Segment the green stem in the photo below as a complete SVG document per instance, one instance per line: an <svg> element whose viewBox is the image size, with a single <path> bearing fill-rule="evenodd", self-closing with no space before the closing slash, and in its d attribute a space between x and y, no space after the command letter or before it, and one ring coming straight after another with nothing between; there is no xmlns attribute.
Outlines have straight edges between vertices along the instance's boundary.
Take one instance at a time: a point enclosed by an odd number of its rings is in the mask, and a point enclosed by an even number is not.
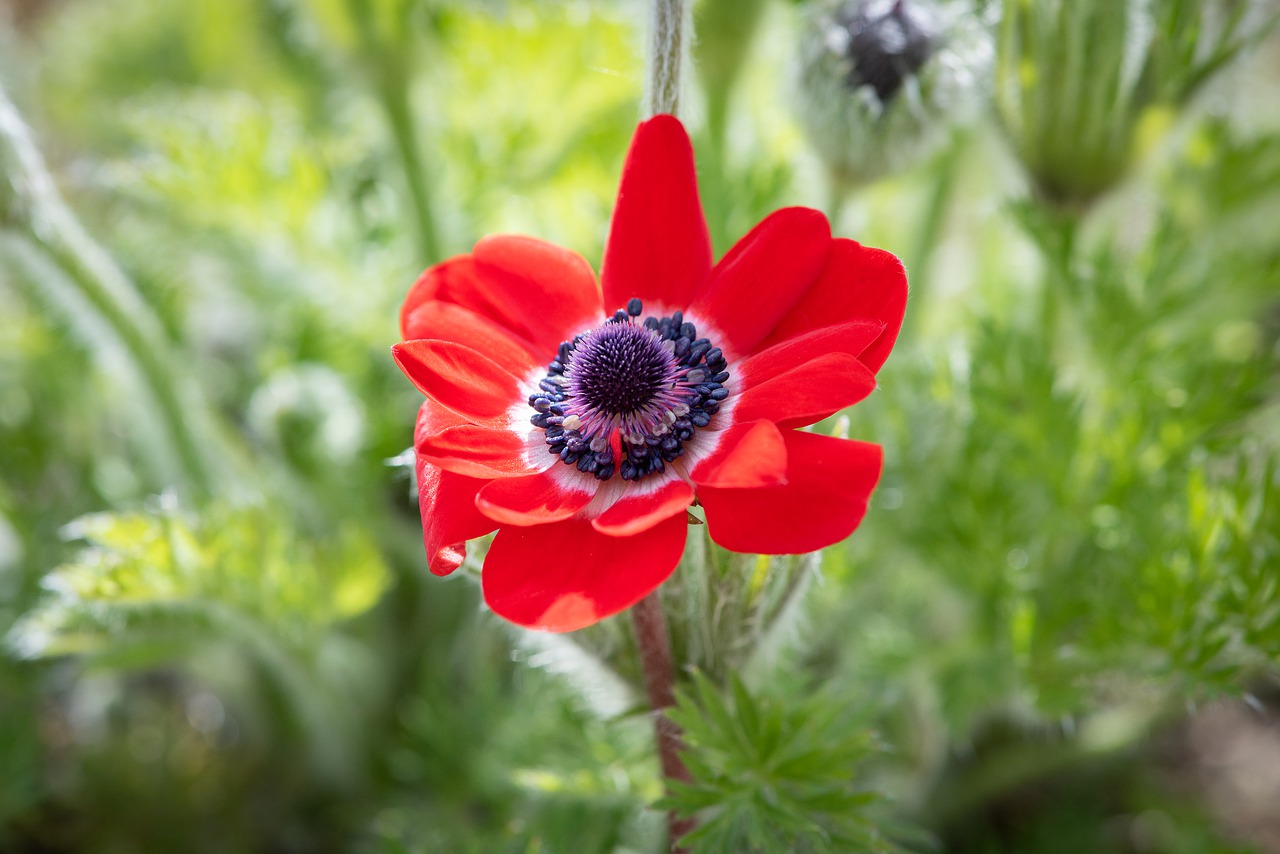
<svg viewBox="0 0 1280 854"><path fill-rule="evenodd" d="M1055 348L1059 314L1064 297L1069 298L1074 294L1074 283L1071 268L1079 222L1078 217L1071 213L1057 213L1050 227L1049 240L1041 246L1050 270L1042 289L1039 322L1043 346L1051 351Z"/></svg>
<svg viewBox="0 0 1280 854"><path fill-rule="evenodd" d="M833 230L839 231L839 221L844 211L850 192L848 185L832 171L828 171L826 184L827 196L825 207L825 212Z"/></svg>
<svg viewBox="0 0 1280 854"><path fill-rule="evenodd" d="M410 102L408 82L400 71L388 70L380 74L379 94L403 169L417 225L417 243L422 262L428 264L435 263L443 259L443 252L433 208L425 164L421 155L421 146Z"/></svg>
<svg viewBox="0 0 1280 854"><path fill-rule="evenodd" d="M688 12L684 0L653 0L646 113L650 115L663 114L678 114L683 59L686 47L685 39L686 19Z"/></svg>
<svg viewBox="0 0 1280 854"><path fill-rule="evenodd" d="M924 286L929 281L928 268L938 244L955 189L959 163L964 147L964 141L958 138L953 140L951 147L938 163L932 190L916 239L907 256L908 271L913 274L913 295L919 301Z"/></svg>
<svg viewBox="0 0 1280 854"><path fill-rule="evenodd" d="M0 171L11 195L0 199L0 219L15 227L64 271L69 282L115 334L156 403L189 485L203 495L211 494L214 477L212 464L192 425L194 414L180 394L180 380L172 368L177 362L158 318L108 252L92 239L61 198L25 123L5 93L0 89Z"/></svg>
<svg viewBox="0 0 1280 854"><path fill-rule="evenodd" d="M431 190L410 96L411 80L408 72L410 47L403 28L385 39L379 32L371 4L362 0L347 0L348 11L360 35L362 60L374 77L377 96L385 115L402 168L416 222L416 240L421 263L430 264L443 260L443 251L433 207Z"/></svg>
<svg viewBox="0 0 1280 854"><path fill-rule="evenodd" d="M157 335L146 333L110 295L110 289L104 285L103 274L120 274L113 261L78 228L74 233L61 235L64 239L43 243L43 249L67 273L69 278L115 332L141 374L159 409L184 471L193 488L203 496L209 496L213 490L213 477L208 460L191 426L193 414L178 391L178 380L171 371L175 358L168 345L160 341Z"/></svg>

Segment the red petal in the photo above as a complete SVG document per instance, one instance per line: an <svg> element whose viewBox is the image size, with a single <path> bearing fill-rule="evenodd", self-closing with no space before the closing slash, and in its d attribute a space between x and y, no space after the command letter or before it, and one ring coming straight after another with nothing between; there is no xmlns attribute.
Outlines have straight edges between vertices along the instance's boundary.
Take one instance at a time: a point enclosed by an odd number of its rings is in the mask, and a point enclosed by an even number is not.
<svg viewBox="0 0 1280 854"><path fill-rule="evenodd" d="M468 476L488 479L525 476L542 470L528 461L526 440L512 431L500 428L465 424L444 429L437 433L421 435L416 439L416 450L419 456L448 471Z"/></svg>
<svg viewBox="0 0 1280 854"><path fill-rule="evenodd" d="M844 539L856 528L865 513L868 498L880 475L883 456L878 445L795 431L784 432L788 455L787 484L751 489L727 489L699 486L698 496L705 509L710 537L718 544L732 551L768 554L796 554L817 550Z"/></svg>
<svg viewBox="0 0 1280 854"><path fill-rule="evenodd" d="M797 427L812 424L862 400L876 388L875 376L859 359L846 353L835 352L820 356L757 386L751 386L743 391L733 412L735 419L746 421L769 419L784 427Z"/></svg>
<svg viewBox="0 0 1280 854"><path fill-rule="evenodd" d="M415 428L414 437L415 447L419 446L427 437L435 435L446 429L463 425L467 423L463 417L448 409L428 397L420 406Z"/></svg>
<svg viewBox="0 0 1280 854"><path fill-rule="evenodd" d="M736 364L733 371L745 388L758 385L823 355L836 352L859 356L884 330L884 324L876 320L857 320L817 329L762 350Z"/></svg>
<svg viewBox="0 0 1280 854"><path fill-rule="evenodd" d="M884 331L859 357L873 372L878 371L890 352L900 330L907 299L907 283L905 271L900 261L889 252L863 246L851 240L839 238L834 241L825 269L817 281L770 334L766 343L771 345L837 323L860 319L873 319L884 323Z"/></svg>
<svg viewBox="0 0 1280 854"><path fill-rule="evenodd" d="M465 345L483 353L490 359L517 376L523 376L543 362L546 354L533 352L527 343L496 323L462 306L440 300L424 300L405 317L404 328L406 339L437 339Z"/></svg>
<svg viewBox="0 0 1280 854"><path fill-rule="evenodd" d="M507 318L510 328L523 330L525 338L532 342L551 359L559 345L587 325L599 323L604 314L600 290L590 265L579 255L546 242L522 236L492 236L481 239L473 251L477 272L491 286L489 295L494 301L495 318Z"/></svg>
<svg viewBox="0 0 1280 854"><path fill-rule="evenodd" d="M393 346L392 352L401 369L425 395L473 422L508 422L508 412L521 398L520 379L487 357L467 346L440 340L409 340Z"/></svg>
<svg viewBox="0 0 1280 854"><path fill-rule="evenodd" d="M479 282L474 263L470 255L462 255L451 258L424 271L408 292L400 313L401 337L407 341L421 336L414 334L411 318L416 311L425 301L440 300L460 305L481 314L485 314L485 290Z"/></svg>
<svg viewBox="0 0 1280 854"><path fill-rule="evenodd" d="M700 489L704 486L727 488L746 488L775 485L786 482L787 454L783 434L771 420L761 420L748 423L738 423L724 431L716 451L692 469L691 476Z"/></svg>
<svg viewBox="0 0 1280 854"><path fill-rule="evenodd" d="M510 621L529 628L565 632L582 628L630 607L667 580L681 558L687 531L687 521L678 514L633 537L616 537L597 532L587 520L573 519L545 525L501 528L488 553L482 573L484 598L493 611Z"/></svg>
<svg viewBox="0 0 1280 854"><path fill-rule="evenodd" d="M705 283L713 262L710 241L698 194L692 147L682 124L670 115L659 115L641 124L635 133L623 170L618 197L605 250L601 277L606 311L622 308L633 296L643 299L650 313L660 305L671 311L687 306L698 288Z"/></svg>
<svg viewBox="0 0 1280 854"><path fill-rule="evenodd" d="M513 525L536 525L567 519L587 505L595 495L598 482L593 481L588 489L581 488L583 484L573 482L571 473L548 470L532 476L494 480L481 490L475 501L476 505L482 513L499 523Z"/></svg>
<svg viewBox="0 0 1280 854"><path fill-rule="evenodd" d="M604 316L599 289L589 264L577 254L534 238L499 234L481 240L470 255L459 256L427 270L409 292L401 312L402 330L408 340L413 314L427 300L439 300L457 304L493 321L530 344L534 353L545 353L549 361L559 344L575 330Z"/></svg>
<svg viewBox="0 0 1280 854"><path fill-rule="evenodd" d="M734 246L716 266L705 290L697 296L691 307L713 324L724 339L716 342L740 356L751 353L780 320L801 298L822 272L832 241L827 220L821 212L805 208L786 208L769 215Z"/></svg>
<svg viewBox="0 0 1280 854"><path fill-rule="evenodd" d="M465 556L465 541L488 533L497 527L495 523L481 514L475 507L475 495L487 481L445 472L419 456L416 464L419 499L425 546L431 572L437 575L448 575L460 566Z"/></svg>
<svg viewBox="0 0 1280 854"><path fill-rule="evenodd" d="M629 537L649 529L665 519L684 512L694 499L693 489L683 480L673 479L648 492L638 493L634 490L640 486L628 484L631 489L591 522L592 526L601 533L617 537Z"/></svg>

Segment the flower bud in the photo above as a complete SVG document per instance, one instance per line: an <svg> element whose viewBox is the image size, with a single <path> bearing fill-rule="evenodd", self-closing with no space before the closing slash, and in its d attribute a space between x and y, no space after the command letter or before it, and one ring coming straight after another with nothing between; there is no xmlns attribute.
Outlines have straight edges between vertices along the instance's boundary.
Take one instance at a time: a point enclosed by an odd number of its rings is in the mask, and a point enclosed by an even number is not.
<svg viewBox="0 0 1280 854"><path fill-rule="evenodd" d="M1135 158L1170 126L1173 113L1246 46L1266 32L1259 3L1221 0L1192 4L1130 0L1039 0L1004 4L996 68L996 105L999 119L1041 197L1065 210L1081 209L1119 182Z"/></svg>
<svg viewBox="0 0 1280 854"><path fill-rule="evenodd" d="M846 0L821 6L810 20L802 46L798 116L813 145L837 179L850 185L878 179L908 166L928 155L945 137L950 125L971 118L992 56L989 37L978 19L946 13L926 0Z"/></svg>

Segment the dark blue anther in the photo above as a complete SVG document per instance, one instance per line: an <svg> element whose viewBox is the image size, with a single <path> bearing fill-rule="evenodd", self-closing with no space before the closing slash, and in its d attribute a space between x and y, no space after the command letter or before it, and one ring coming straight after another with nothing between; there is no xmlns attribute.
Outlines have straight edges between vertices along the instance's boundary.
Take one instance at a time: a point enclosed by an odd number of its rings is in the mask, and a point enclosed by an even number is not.
<svg viewBox="0 0 1280 854"><path fill-rule="evenodd" d="M698 429L708 426L730 392L721 385L729 378L724 352L705 337L698 337L696 325L677 312L667 317L643 316L643 300L634 297L597 327L560 344L528 402L534 412L529 421L544 431L546 448L563 462L604 482L616 474L632 482L666 470L666 465L681 457ZM615 459L618 441L621 445L621 459ZM567 418L574 428L563 427Z"/></svg>

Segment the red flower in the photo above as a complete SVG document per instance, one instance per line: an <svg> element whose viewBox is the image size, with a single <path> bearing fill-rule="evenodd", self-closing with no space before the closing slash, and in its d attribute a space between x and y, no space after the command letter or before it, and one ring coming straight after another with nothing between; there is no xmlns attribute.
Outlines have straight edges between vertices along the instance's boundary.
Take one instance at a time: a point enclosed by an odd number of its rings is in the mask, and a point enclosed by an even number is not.
<svg viewBox="0 0 1280 854"><path fill-rule="evenodd" d="M403 341L392 349L399 366L426 396L414 434L425 545L433 574L446 575L462 564L466 540L498 530L481 572L485 600L496 613L522 626L562 632L584 627L635 604L668 578L681 557L687 531L686 507L701 503L712 540L731 551L773 554L810 552L844 539L858 526L881 470L880 446L798 431L868 396L899 331L907 294L904 270L894 255L833 236L819 211L791 207L771 214L714 265L687 133L675 117L659 116L640 124L628 153L599 283L584 258L529 237L496 236L422 274L401 308Z"/></svg>

